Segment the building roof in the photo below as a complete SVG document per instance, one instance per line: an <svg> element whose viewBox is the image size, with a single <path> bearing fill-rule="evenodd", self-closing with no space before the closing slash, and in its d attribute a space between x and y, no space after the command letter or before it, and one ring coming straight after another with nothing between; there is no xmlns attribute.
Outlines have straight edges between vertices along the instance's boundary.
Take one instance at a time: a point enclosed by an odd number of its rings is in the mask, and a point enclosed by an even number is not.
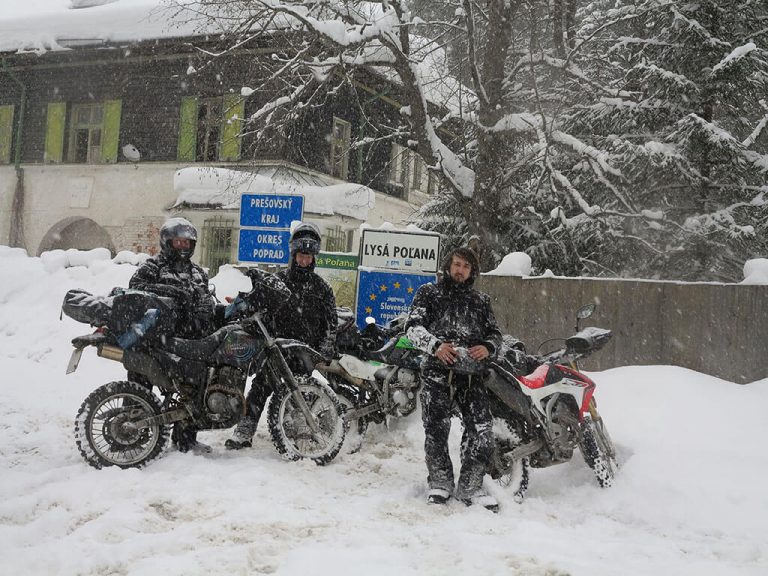
<svg viewBox="0 0 768 576"><path fill-rule="evenodd" d="M181 16L179 8L172 8L162 0L24 0L11 2L0 11L0 52L42 52L62 50L77 46L140 41L163 38L184 37L216 32L214 22L209 23L210 28L204 29L201 22Z"/></svg>

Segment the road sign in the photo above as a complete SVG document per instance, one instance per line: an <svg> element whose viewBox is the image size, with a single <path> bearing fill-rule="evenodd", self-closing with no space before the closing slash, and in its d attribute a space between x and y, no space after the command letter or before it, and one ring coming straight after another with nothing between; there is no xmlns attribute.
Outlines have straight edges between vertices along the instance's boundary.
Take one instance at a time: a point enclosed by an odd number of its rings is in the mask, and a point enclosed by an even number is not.
<svg viewBox="0 0 768 576"><path fill-rule="evenodd" d="M244 262L255 262L269 264L288 264L290 257L289 243L290 239L290 230L261 229L240 229L238 259Z"/></svg>
<svg viewBox="0 0 768 576"><path fill-rule="evenodd" d="M360 263L361 267L420 272L437 272L438 265L440 238L438 234L416 233L405 231L392 231L365 229L362 234L360 257Z"/></svg>
<svg viewBox="0 0 768 576"><path fill-rule="evenodd" d="M369 316L373 317L377 323L383 326L401 313L408 311L417 290L421 285L434 282L436 278L434 274L419 274L388 271L359 271L356 311L357 326L362 330L365 326L365 318Z"/></svg>
<svg viewBox="0 0 768 576"><path fill-rule="evenodd" d="M299 195L265 194L245 194L241 196L240 221L240 226L266 228L289 229L293 221L301 221L303 216L304 197Z"/></svg>

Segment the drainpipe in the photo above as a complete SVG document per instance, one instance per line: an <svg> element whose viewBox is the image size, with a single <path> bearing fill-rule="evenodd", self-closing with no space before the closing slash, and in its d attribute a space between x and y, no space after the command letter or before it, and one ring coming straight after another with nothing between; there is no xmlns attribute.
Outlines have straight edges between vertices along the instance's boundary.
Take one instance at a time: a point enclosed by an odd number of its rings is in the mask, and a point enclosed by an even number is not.
<svg viewBox="0 0 768 576"><path fill-rule="evenodd" d="M361 184L363 181L363 160L364 152L362 147L359 147L357 151L357 174L358 180ZM386 88L386 89L375 94L362 102L361 109L363 109L367 104L375 101L389 94L390 88ZM360 124L358 130L358 138L361 139L364 137L367 120Z"/></svg>
<svg viewBox="0 0 768 576"><path fill-rule="evenodd" d="M9 233L9 246L25 248L24 227L23 219L25 198L24 175L24 170L21 166L21 149L26 100L26 86L11 70L4 59L1 60L2 67L16 84L20 87L21 93L14 151L14 166L16 174L16 185L12 202Z"/></svg>

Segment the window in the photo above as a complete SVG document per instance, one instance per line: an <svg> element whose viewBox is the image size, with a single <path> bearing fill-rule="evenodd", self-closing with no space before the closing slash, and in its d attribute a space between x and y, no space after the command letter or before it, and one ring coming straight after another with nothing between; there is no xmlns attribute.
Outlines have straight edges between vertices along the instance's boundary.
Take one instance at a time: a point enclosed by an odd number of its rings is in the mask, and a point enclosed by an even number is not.
<svg viewBox="0 0 768 576"><path fill-rule="evenodd" d="M100 102L93 102L69 105L65 102L51 102L47 107L44 162L49 163L59 163L63 161L82 163L112 163L117 161L122 107L121 100L108 100ZM69 116L69 126L67 131L67 116Z"/></svg>
<svg viewBox="0 0 768 576"><path fill-rule="evenodd" d="M344 230L339 226L331 227L327 228L325 232L325 250L329 252L347 252L351 250L351 243L352 238L350 233Z"/></svg>
<svg viewBox="0 0 768 576"><path fill-rule="evenodd" d="M195 158L196 161L213 161L218 159L218 148L220 136L222 112L222 103L221 99L215 98L203 100L199 103L197 117L197 132Z"/></svg>
<svg viewBox="0 0 768 576"><path fill-rule="evenodd" d="M6 164L11 162L12 155L11 150L12 146L14 105L0 105L0 164Z"/></svg>
<svg viewBox="0 0 768 576"><path fill-rule="evenodd" d="M191 96L182 98L180 109L180 121L177 158L184 161L206 162L239 160L241 156L241 129L244 116L244 101L239 95L227 95L222 97L202 98Z"/></svg>
<svg viewBox="0 0 768 576"><path fill-rule="evenodd" d="M209 269L209 276L217 275L219 268L224 264L231 262L232 246L232 241L234 233L234 220L220 218L205 219L202 232L201 264Z"/></svg>
<svg viewBox="0 0 768 576"><path fill-rule="evenodd" d="M389 170L389 182L402 190L403 195L407 194L409 181L410 167L410 150L403 146L397 143L393 143L391 148Z"/></svg>
<svg viewBox="0 0 768 576"><path fill-rule="evenodd" d="M102 136L104 113L104 107L102 103L96 104L84 104L72 106L70 135L68 153L68 161L78 163L95 163L101 161L102 145Z"/></svg>
<svg viewBox="0 0 768 576"><path fill-rule="evenodd" d="M349 150L351 141L351 123L334 116L331 137L331 174L341 179L346 180L348 176Z"/></svg>

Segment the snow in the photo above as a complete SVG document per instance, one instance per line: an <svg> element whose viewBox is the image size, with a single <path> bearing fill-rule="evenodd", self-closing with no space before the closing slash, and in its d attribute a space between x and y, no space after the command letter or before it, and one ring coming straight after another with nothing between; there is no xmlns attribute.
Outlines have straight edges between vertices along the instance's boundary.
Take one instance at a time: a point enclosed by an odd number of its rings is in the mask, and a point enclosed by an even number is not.
<svg viewBox="0 0 768 576"><path fill-rule="evenodd" d="M29 258L22 250L0 247L0 410L4 439L0 452L0 549L5 573L30 575L69 574L96 576L277 574L281 576L334 575L506 574L596 576L664 574L757 576L768 573L768 497L764 485L768 461L758 442L768 436L764 407L768 402L768 378L744 387L678 367L626 367L594 373L600 410L615 441L621 466L613 488L601 490L578 455L568 464L533 471L529 494L521 505L500 486L487 479L486 486L501 502L499 515L453 503L442 509L426 506L422 430L419 414L371 429L358 453L343 452L328 467L279 459L261 423L252 449L233 453L222 448L229 431L201 432L201 439L214 447L210 457L172 451L143 470L91 469L79 457L73 439L74 416L83 399L97 386L125 376L121 366L86 352L76 373L65 377L71 339L90 330L66 317L59 321L59 309L65 290L77 287L104 294L114 285L126 285L135 267L87 254L80 265L47 270L41 258ZM232 295L238 271L226 266L220 276L219 296ZM456 461L461 431L454 421L450 444Z"/></svg>
<svg viewBox="0 0 768 576"><path fill-rule="evenodd" d="M281 178L221 168L201 167L189 167L177 171L174 176L174 189L177 194L176 207L185 204L196 206L202 205L227 209L239 209L241 194L295 194L304 196L304 211L317 214L349 216L363 221L367 219L369 211L375 207L375 192L362 184L346 183L326 185L304 185Z"/></svg>
<svg viewBox="0 0 768 576"><path fill-rule="evenodd" d="M220 31L214 22L208 22L204 29L200 21L195 21L190 17L178 18L177 9L171 9L161 0L79 0L26 0L22 2L7 2L0 14L0 51L31 51L42 53L51 50L64 50L70 42L117 42L187 36L207 32Z"/></svg>
<svg viewBox="0 0 768 576"><path fill-rule="evenodd" d="M768 285L768 258L758 258L746 261L743 268L744 279L740 284L755 285Z"/></svg>
<svg viewBox="0 0 768 576"><path fill-rule="evenodd" d="M508 276L518 276L523 277L531 275L532 263L531 257L527 254L523 252L514 252L506 255L495 269L484 273L482 275Z"/></svg>

